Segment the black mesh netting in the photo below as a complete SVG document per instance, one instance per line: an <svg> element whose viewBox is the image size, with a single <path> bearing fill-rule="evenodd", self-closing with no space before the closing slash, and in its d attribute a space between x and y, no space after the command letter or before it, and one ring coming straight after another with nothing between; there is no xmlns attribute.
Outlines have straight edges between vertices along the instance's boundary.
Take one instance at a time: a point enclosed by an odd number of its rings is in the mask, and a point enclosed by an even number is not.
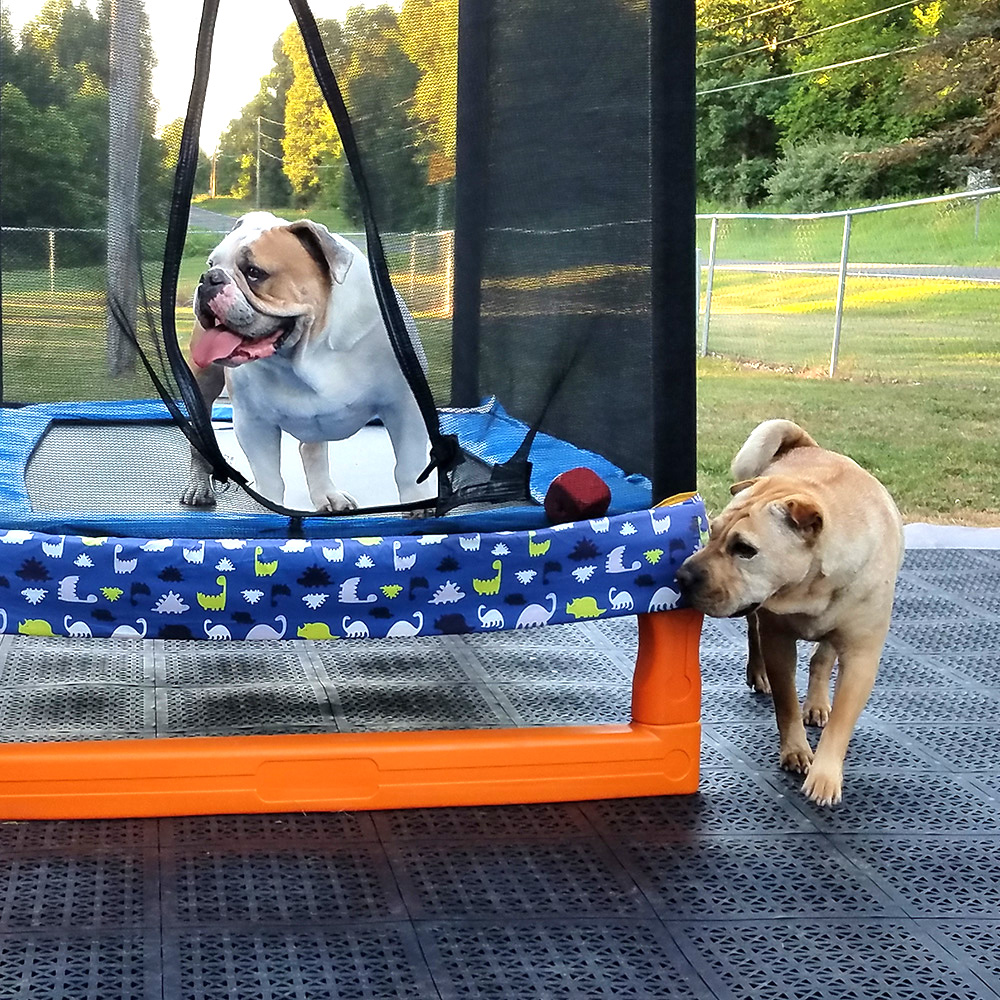
<svg viewBox="0 0 1000 1000"><path fill-rule="evenodd" d="M311 203L335 205L353 224L349 238L368 253L376 297L396 360L411 388L431 439L427 494L437 493L436 512L532 502L528 488L533 435L539 431L600 454L627 472L652 478L652 500L693 487L693 333L694 329L692 9L624 0L405 0L401 8L357 8L341 20L315 18L304 0L290 0L289 22L297 21L296 52L309 63L325 107L302 111L286 84L271 85L269 108L286 106L284 122L257 119L257 151L241 182L262 207L293 202L294 168L284 141L293 114L311 114L319 137L312 163ZM187 477L185 435L220 482L248 482L226 459L185 359L193 320L191 302L205 260L224 232L189 227L193 194L204 184L205 156L199 150L200 116L211 65L218 0L206 0L200 24L189 108L182 127L158 132L150 77L157 41L139 1L88 8L68 6L47 50L39 26L17 30L4 19L0 55L3 95L0 129L0 252L3 288L0 378L4 408L51 402L104 401L102 439L114 436L116 406L125 417L134 400L163 397L176 445L154 444L159 473L176 465L176 476L162 490L179 493ZM477 459L438 423L439 407L475 407L492 396L525 428L498 463ZM294 60L286 31L279 60ZM270 510L302 515L271 500Z"/></svg>

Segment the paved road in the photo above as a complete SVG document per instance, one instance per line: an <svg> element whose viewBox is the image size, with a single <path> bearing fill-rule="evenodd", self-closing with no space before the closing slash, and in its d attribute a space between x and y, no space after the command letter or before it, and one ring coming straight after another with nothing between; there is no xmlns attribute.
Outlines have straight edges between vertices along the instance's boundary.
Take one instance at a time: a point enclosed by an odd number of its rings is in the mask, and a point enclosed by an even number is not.
<svg viewBox="0 0 1000 1000"><path fill-rule="evenodd" d="M233 228L236 218L197 207L192 205L190 209L189 224L192 228L214 232L228 232Z"/></svg>
<svg viewBox="0 0 1000 1000"><path fill-rule="evenodd" d="M848 263L847 272L849 276L880 278L917 278L960 281L989 284L1000 284L1000 267L974 267L953 265ZM832 275L839 275L839 263L813 263L799 262L791 263L760 261L716 260L716 268L729 271L740 270L758 273L774 273Z"/></svg>

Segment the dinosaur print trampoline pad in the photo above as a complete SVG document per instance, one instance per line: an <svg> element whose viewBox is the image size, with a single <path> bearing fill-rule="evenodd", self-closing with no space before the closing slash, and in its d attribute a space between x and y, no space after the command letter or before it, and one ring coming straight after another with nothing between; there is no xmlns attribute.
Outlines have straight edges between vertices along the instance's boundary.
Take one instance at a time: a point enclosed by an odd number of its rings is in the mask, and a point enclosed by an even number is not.
<svg viewBox="0 0 1000 1000"><path fill-rule="evenodd" d="M668 506L526 531L322 539L212 540L152 539L51 535L17 528L0 533L0 631L24 634L117 637L240 639L407 637L533 627L674 608L681 604L674 577L678 567L700 544L708 525L702 499L695 494Z"/></svg>

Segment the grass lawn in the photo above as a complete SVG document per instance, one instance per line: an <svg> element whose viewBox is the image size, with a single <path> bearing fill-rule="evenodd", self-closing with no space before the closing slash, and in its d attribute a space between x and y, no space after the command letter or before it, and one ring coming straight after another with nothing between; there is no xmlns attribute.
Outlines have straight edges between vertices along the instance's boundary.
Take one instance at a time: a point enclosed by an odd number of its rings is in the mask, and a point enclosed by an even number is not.
<svg viewBox="0 0 1000 1000"><path fill-rule="evenodd" d="M1000 525L1000 405L1000 394L992 388L975 389L943 382L927 384L868 382L814 378L748 369L726 360L707 358L699 361L698 406L699 486L713 514L729 500L729 463L751 429L764 418L784 417L802 424L822 445L849 455L879 477L894 496L906 521Z"/></svg>
<svg viewBox="0 0 1000 1000"><path fill-rule="evenodd" d="M975 228L975 203L972 199L923 205L856 216L852 220L850 258L851 262L944 264L953 265L1000 265L1000 197L994 196L980 202L978 239ZM817 220L775 220L753 219L719 220L716 253L718 259L829 262L839 261L844 227L843 218L826 218ZM708 260L711 222L700 218L697 223L697 242L704 262Z"/></svg>

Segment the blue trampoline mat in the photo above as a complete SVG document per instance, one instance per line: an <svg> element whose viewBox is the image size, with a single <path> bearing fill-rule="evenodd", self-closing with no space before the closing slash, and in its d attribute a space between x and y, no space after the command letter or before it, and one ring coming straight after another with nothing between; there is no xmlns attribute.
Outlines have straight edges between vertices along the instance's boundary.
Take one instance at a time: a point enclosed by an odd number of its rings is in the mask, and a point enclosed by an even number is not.
<svg viewBox="0 0 1000 1000"><path fill-rule="evenodd" d="M0 410L0 501L5 505L4 527L59 533L100 533L126 537L247 538L288 537L288 518L265 511L248 499L243 509L191 510L175 500L187 475L185 444L177 431L179 449L176 476L171 465L162 484L163 503L157 510L129 510L124 502L115 510L101 509L98 495L74 501L57 509L43 509L33 502L26 480L28 464L50 430L59 425L115 425L126 431L150 425L173 426L169 413L160 399L104 402L63 402ZM317 538L375 534L406 534L414 531L437 532L540 528L548 525L543 509L535 504L454 514L412 522L395 515L306 518L303 522L304 535ZM611 492L610 516L650 507L652 486L645 476L626 473L601 456L542 433L535 438L530 457L532 462L531 494L539 505L554 477L572 467L589 467L606 481ZM464 449L491 464L508 460L520 444L528 428L510 415L492 398L476 409L441 411L440 420L442 432L456 435ZM213 412L214 420L230 421L232 408L218 405ZM73 469L65 469L66 479L72 478ZM235 484L229 491L243 494Z"/></svg>

